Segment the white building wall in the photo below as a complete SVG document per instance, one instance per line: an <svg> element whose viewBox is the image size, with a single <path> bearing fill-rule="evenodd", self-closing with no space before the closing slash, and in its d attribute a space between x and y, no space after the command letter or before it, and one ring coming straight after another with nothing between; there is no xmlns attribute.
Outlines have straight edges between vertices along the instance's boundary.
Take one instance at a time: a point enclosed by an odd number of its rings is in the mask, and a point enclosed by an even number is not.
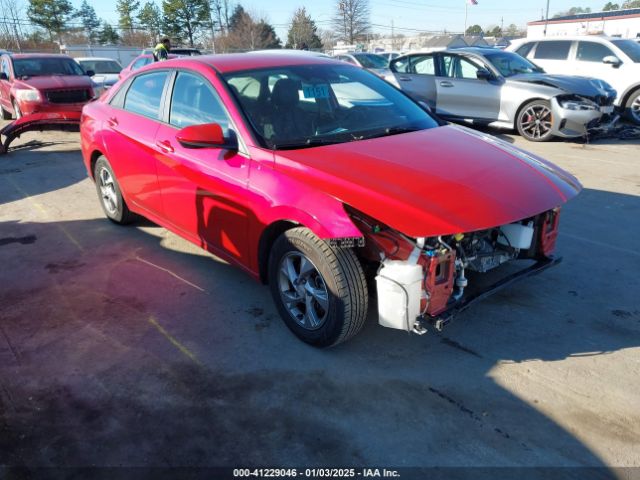
<svg viewBox="0 0 640 480"><path fill-rule="evenodd" d="M613 19L609 19L605 21L595 19L588 21L589 20L557 23L549 23L547 27L547 37L563 36L603 34L610 36L618 36L624 38L637 38L640 34L640 17L632 17L634 18ZM544 24L527 25L527 38L540 38L544 36Z"/></svg>

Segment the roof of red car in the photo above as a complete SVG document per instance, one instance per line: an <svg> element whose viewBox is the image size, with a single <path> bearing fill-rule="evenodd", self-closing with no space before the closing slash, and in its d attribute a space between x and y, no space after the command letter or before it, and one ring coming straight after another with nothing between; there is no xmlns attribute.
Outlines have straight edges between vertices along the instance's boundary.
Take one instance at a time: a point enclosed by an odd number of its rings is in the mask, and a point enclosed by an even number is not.
<svg viewBox="0 0 640 480"><path fill-rule="evenodd" d="M61 57L66 58L72 58L67 55L61 54L39 53L21 53L17 54L12 54L11 57L15 59L30 58L57 58Z"/></svg>
<svg viewBox="0 0 640 480"><path fill-rule="evenodd" d="M171 61L173 62L194 62L205 63L214 67L221 73L228 73L238 71L274 67L335 63L340 61L332 59L318 56L283 53L268 53L270 54L250 53L226 54L183 57Z"/></svg>

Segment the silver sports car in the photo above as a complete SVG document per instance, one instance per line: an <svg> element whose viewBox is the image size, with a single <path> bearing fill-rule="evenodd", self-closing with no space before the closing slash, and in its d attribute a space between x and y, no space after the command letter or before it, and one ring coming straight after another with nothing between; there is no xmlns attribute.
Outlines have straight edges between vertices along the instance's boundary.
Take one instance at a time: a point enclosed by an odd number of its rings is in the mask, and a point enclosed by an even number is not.
<svg viewBox="0 0 640 480"><path fill-rule="evenodd" d="M461 48L452 50L404 55L390 62L391 75L386 78L417 100L426 102L435 113L448 120L468 122L502 128L516 128L521 135L530 141L546 141L554 137L579 137L586 134L587 129L598 124L604 115L612 114L616 91L604 81L590 78L547 74L533 63L517 54L496 49L482 48Z"/></svg>

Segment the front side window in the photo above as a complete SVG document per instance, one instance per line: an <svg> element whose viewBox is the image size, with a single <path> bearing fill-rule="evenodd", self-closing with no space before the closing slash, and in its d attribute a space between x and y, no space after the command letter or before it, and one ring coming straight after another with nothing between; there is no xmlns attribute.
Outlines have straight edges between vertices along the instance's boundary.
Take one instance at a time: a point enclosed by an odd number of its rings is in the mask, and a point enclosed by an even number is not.
<svg viewBox="0 0 640 480"><path fill-rule="evenodd" d="M5 57L3 57L1 63L1 67L0 71L6 75L8 79L10 76L10 71L9 60Z"/></svg>
<svg viewBox="0 0 640 480"><path fill-rule="evenodd" d="M124 109L153 119L159 119L161 100L165 82L168 76L167 71L149 73L140 75L133 80L129 89L126 94L124 104Z"/></svg>
<svg viewBox="0 0 640 480"><path fill-rule="evenodd" d="M37 57L33 58L26 58L14 59L14 71L16 77L54 76L58 75L63 76L75 76L84 75L82 68L73 60L69 58L59 57Z"/></svg>
<svg viewBox="0 0 640 480"><path fill-rule="evenodd" d="M632 40L626 39L617 39L612 41L612 43L626 54L635 63L640 63L640 43Z"/></svg>
<svg viewBox="0 0 640 480"><path fill-rule="evenodd" d="M444 76L451 78L464 79L477 79L477 73L479 69L484 68L481 64L467 58L454 55L443 55Z"/></svg>
<svg viewBox="0 0 640 480"><path fill-rule="evenodd" d="M410 63L413 57L403 57L392 61L390 65L391 70L398 73L410 73Z"/></svg>
<svg viewBox="0 0 640 480"><path fill-rule="evenodd" d="M226 136L229 124L229 120L218 96L214 91L212 86L200 76L185 72L179 72L174 83L169 119L169 123L179 128L183 128L187 126L214 123L220 124Z"/></svg>
<svg viewBox="0 0 640 480"><path fill-rule="evenodd" d="M302 148L334 143L342 143L436 127L438 123L414 102L383 80L363 70L341 65L301 65L288 67L263 69L246 72L229 73L224 77L228 84L233 85L237 78L253 78L257 84L265 86L258 98L242 94L236 89L234 93L251 126L264 146L277 149Z"/></svg>
<svg viewBox="0 0 640 480"><path fill-rule="evenodd" d="M601 63L606 56L614 56L613 52L607 47L599 43L580 41L578 44L577 55L576 57L578 61L595 62Z"/></svg>
<svg viewBox="0 0 640 480"><path fill-rule="evenodd" d="M546 41L544 42L539 42L534 58L536 59L559 60L566 60L568 57L571 45L571 41Z"/></svg>

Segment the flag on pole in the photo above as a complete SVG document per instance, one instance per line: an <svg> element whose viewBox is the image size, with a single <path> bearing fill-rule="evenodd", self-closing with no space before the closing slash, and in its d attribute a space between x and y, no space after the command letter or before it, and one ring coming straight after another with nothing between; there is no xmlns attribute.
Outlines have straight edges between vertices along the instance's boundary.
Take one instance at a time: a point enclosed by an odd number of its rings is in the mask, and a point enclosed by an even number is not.
<svg viewBox="0 0 640 480"><path fill-rule="evenodd" d="M478 3L478 1L476 0L467 0L468 5L477 5Z"/></svg>

